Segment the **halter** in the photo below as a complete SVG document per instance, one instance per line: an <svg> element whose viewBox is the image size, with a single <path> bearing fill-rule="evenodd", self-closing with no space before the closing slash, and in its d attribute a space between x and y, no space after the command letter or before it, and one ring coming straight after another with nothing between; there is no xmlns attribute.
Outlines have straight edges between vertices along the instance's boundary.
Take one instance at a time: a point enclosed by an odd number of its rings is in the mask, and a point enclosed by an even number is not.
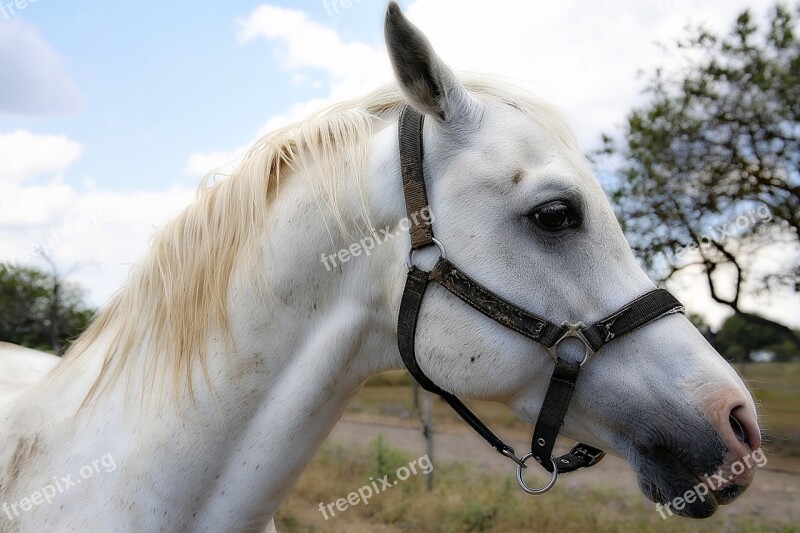
<svg viewBox="0 0 800 533"><path fill-rule="evenodd" d="M423 171L422 128L424 116L407 105L401 112L399 122L399 141L401 169L411 244L408 261L408 273L399 311L398 326L398 347L405 366L424 389L442 397L466 423L499 452L517 463L517 479L522 489L531 494L541 494L553 487L559 474L595 465L603 458L606 452L582 443L575 444L568 454L552 458L552 450L566 414L581 368L608 342L670 314L685 312L682 304L665 289L655 289L625 305L614 313L591 325L564 323L556 325L529 312L502 298L471 278L447 259L444 245L434 238L430 217L416 216L429 210ZM440 388L427 377L418 365L415 352L416 327L423 297L430 281L436 282L479 312L506 327L543 345L556 364L532 436L531 451L520 458L513 448L499 438L453 394ZM542 488L531 488L523 481L522 472L531 456L551 474L549 482ZM432 246L438 246L440 257L431 271L425 271L413 265L413 252ZM569 362L558 356L558 347L565 339L576 339L584 345L584 356L580 362Z"/></svg>

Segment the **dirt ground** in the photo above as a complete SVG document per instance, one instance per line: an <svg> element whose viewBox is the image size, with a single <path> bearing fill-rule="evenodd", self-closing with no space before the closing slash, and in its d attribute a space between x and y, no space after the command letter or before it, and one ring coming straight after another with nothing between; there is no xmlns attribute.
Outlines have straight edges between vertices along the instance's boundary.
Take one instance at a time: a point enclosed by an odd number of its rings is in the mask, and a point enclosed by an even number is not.
<svg viewBox="0 0 800 533"><path fill-rule="evenodd" d="M722 507L718 513L767 519L771 517L800 524L800 460L768 455L768 463L757 472L755 480L749 490L732 504ZM381 432L391 446L409 453L424 455L425 443L418 425L411 420L386 416L378 416L362 414L347 414L336 426L329 439L336 443L355 449L362 449ZM433 460L438 462L461 461L482 469L489 469L500 474L514 475L514 464L498 454L474 433L464 426L448 426L435 429L434 438L434 449ZM559 480L555 490L583 486L611 487L635 494L639 493L635 475L625 461L608 456L593 468L563 476ZM522 435L510 435L505 431L503 435L517 451L527 449L530 444ZM564 453L572 443L563 439L555 451ZM528 482L535 485L540 479L533 477Z"/></svg>

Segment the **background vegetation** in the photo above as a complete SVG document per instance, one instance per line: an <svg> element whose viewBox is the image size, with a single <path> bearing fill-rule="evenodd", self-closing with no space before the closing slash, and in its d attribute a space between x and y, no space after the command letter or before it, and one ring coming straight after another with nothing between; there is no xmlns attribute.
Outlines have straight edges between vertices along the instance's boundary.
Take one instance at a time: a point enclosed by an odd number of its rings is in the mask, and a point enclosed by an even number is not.
<svg viewBox="0 0 800 533"><path fill-rule="evenodd" d="M636 253L656 277L665 280L686 269L705 280L713 300L730 308L743 321L770 328L800 349L800 336L780 318L769 319L748 311L744 300L753 294L800 295L800 87L800 40L797 35L800 4L790 7L776 3L763 24L749 10L741 13L725 37L698 27L679 43L669 59L681 59L681 68L653 72L645 91L646 103L630 111L620 139L608 134L604 139L605 148L597 156L598 163L611 175L611 191L617 214ZM760 260L765 253L772 255L769 261Z"/></svg>
<svg viewBox="0 0 800 533"><path fill-rule="evenodd" d="M94 312L84 301L84 291L76 285L62 281L57 274L51 274L32 268L7 266L0 268L0 340L36 349L49 351L60 355L70 340L76 338L88 325Z"/></svg>

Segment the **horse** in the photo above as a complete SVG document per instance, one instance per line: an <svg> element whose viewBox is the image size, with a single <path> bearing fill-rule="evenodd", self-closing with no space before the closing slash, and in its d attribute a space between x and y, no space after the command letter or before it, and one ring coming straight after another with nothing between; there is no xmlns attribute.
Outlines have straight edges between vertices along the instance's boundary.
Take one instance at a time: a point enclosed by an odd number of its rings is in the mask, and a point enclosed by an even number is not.
<svg viewBox="0 0 800 533"><path fill-rule="evenodd" d="M255 144L227 179L203 182L196 200L155 235L148 254L132 267L128 280L59 361L6 346L0 352L0 375L18 377L0 382L0 530L8 532L65 530L165 531L270 529L275 511L366 380L374 374L404 367L396 341L410 242L398 143L398 114L409 106L424 118L420 142L432 227L451 261L504 300L556 323L578 320L594 322L655 288L629 248L612 208L561 113L519 87L483 75L457 76L439 57L423 33L391 2L385 17L385 38L396 81L357 100L340 103L303 121L268 134ZM673 511L688 517L707 517L749 487L755 471L733 467L761 447L756 407L740 377L681 313L672 313L610 342L582 370L560 431L630 462L645 496L665 505L716 471L726 482ZM553 362L546 348L489 318L433 283L420 307L414 343L418 367L435 384L454 396L503 403L522 420L534 422L539 416ZM435 246L414 253L412 268L429 268L439 256Z"/></svg>

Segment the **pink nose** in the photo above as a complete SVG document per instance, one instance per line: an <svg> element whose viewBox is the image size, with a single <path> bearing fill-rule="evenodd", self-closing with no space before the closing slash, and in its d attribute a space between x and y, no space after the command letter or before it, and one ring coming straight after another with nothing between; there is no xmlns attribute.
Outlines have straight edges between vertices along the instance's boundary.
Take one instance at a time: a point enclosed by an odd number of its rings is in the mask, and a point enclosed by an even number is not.
<svg viewBox="0 0 800 533"><path fill-rule="evenodd" d="M710 423L732 455L741 457L761 447L761 436L757 421L755 406L747 393L738 387L727 387L709 394L701 404L706 418Z"/></svg>
<svg viewBox="0 0 800 533"><path fill-rule="evenodd" d="M743 394L737 391L738 394L730 394L725 405L729 407L718 412L714 426L720 438L728 449L727 453L718 473L726 480L725 484L737 486L742 490L750 485L755 475L755 466L762 466L759 459L754 462L750 459L756 459L755 452L761 447L761 436L758 424L754 405L750 402L742 402ZM734 500L740 491L728 492L722 491L717 494L721 504ZM730 401L738 396L740 401ZM715 488L718 492L720 487Z"/></svg>

